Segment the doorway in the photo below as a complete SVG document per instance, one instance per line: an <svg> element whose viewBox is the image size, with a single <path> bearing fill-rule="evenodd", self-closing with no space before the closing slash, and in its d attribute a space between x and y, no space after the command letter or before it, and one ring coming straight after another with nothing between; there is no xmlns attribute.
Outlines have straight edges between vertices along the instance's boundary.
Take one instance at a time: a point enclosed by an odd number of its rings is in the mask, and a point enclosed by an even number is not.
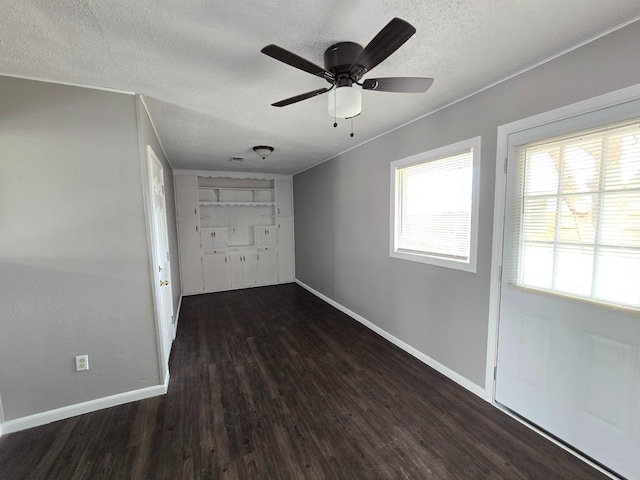
<svg viewBox="0 0 640 480"><path fill-rule="evenodd" d="M150 146L147 146L147 187L147 208L150 231L150 239L153 277L153 290L159 348L164 379L168 374L168 364L173 340L175 336L175 324L171 276L170 257L167 224L164 177L162 165Z"/></svg>
<svg viewBox="0 0 640 480"><path fill-rule="evenodd" d="M499 249L494 244L494 260L499 263L492 287L492 306L496 321L497 346L489 344L492 376L486 385L495 385L492 400L607 468L629 478L640 478L640 340L640 106L638 87L502 127L499 132L506 161L504 176L497 175L495 221L501 224L494 229Z"/></svg>

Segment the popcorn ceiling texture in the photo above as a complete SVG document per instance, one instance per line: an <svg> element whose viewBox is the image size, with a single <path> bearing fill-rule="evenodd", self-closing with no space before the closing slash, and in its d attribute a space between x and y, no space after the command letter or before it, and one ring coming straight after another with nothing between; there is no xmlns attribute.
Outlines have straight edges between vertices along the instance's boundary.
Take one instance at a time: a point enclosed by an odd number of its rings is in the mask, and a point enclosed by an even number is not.
<svg viewBox="0 0 640 480"><path fill-rule="evenodd" d="M496 0L349 0L288 1L284 0L191 0L171 1L59 0L52 2L29 0L3 0L0 6L0 73L131 91L144 95L159 137L174 168L213 169L295 173L479 89L639 15L640 3L636 0L548 0L526 1ZM259 53L264 44L275 43L321 65L325 48L338 41L353 41L366 45L389 20L397 15L415 25L418 33L366 77L405 76L435 77L434 86L425 94L363 93L363 114L354 120L355 138L349 138L350 122L340 120L338 128L332 128L333 119L327 114L326 94L282 109L269 106L275 101L329 85L321 79L289 67ZM265 161L255 156L250 147L260 144L274 145L276 151ZM247 158L242 165L227 162L234 154Z"/></svg>

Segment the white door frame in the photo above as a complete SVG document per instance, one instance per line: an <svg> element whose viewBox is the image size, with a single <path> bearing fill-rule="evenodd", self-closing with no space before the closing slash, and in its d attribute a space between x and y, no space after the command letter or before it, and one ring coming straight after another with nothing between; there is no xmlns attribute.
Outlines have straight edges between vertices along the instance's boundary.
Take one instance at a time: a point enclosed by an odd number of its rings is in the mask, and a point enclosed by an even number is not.
<svg viewBox="0 0 640 480"><path fill-rule="evenodd" d="M497 138L496 172L495 185L494 211L489 312L485 385L485 400L495 405L495 382L494 375L497 358L497 350L499 319L502 257L503 245L505 204L506 178L505 166L508 155L508 139L510 134L610 107L627 102L640 99L640 84L632 86L523 119L498 127Z"/></svg>
<svg viewBox="0 0 640 480"><path fill-rule="evenodd" d="M148 251L151 281L152 285L152 301L155 320L157 348L161 374L161 378L165 385L168 383L169 373L168 366L170 351L166 351L164 344L165 327L162 323L162 317L158 309L157 299L160 297L158 291L159 286L155 264L154 251L155 247L154 236L154 225L152 217L154 214L152 197L153 193L151 190L149 168L150 162L157 162L160 166L162 171L164 171L162 164L155 154L150 145L147 145L142 159L143 185L144 205L147 231ZM175 335L171 335L172 341ZM175 312L171 312L172 317Z"/></svg>

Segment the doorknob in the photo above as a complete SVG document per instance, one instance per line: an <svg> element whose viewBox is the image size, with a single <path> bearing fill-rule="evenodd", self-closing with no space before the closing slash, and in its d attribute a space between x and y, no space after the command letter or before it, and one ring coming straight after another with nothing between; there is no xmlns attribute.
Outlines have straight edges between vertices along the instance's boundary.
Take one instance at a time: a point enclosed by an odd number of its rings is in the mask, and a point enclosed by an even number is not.
<svg viewBox="0 0 640 480"><path fill-rule="evenodd" d="M169 283L168 279L167 281L162 281L161 279L160 284L160 286L167 286Z"/></svg>

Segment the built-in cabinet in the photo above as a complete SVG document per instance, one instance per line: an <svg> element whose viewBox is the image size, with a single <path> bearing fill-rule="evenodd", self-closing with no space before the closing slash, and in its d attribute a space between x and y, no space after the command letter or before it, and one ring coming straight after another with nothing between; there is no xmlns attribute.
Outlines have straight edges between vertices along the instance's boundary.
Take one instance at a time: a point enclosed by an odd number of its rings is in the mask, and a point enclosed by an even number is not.
<svg viewBox="0 0 640 480"><path fill-rule="evenodd" d="M295 277L293 223L293 194L291 177L285 177L239 174L178 171L174 177L181 273L183 294L192 294L263 285L293 282Z"/></svg>

